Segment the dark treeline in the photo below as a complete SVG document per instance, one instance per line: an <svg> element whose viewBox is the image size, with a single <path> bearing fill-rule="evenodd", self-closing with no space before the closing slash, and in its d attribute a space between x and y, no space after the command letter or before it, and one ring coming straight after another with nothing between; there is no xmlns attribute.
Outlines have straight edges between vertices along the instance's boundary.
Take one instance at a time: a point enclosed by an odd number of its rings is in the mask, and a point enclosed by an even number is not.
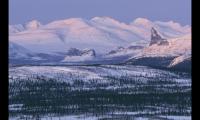
<svg viewBox="0 0 200 120"><path fill-rule="evenodd" d="M87 114L100 115L117 111L137 111L142 112L139 114L145 114L141 111L148 111L146 115L150 114L171 115L191 115L191 90L190 86L184 85L180 85L174 81L168 81L169 77L165 79L159 76L156 81L149 77L145 78L149 80L144 84L140 79L145 76L134 77L134 78L126 76L118 77L113 77L107 76L106 78L111 82L104 84L105 83L100 83L96 80L92 80L88 83L81 80L76 80L72 83L63 82L53 79L38 76L36 81L31 78L23 80L22 78L10 78L9 91L9 105L16 105L20 104L24 105L19 109L10 108L10 115L12 116L20 114L24 115L37 115L60 114L70 115L75 114ZM105 89L110 86L114 88ZM129 87L128 85L134 85L133 87ZM124 86L115 88L114 86ZM154 107L147 107L152 106Z"/></svg>

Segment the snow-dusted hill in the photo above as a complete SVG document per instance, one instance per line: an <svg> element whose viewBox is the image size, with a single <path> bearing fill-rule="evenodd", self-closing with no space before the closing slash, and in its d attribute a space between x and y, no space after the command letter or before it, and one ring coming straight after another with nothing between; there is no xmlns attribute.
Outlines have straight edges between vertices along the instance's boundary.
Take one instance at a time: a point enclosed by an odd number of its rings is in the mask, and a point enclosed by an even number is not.
<svg viewBox="0 0 200 120"><path fill-rule="evenodd" d="M133 21L132 23L128 24L120 22L109 17L95 17L90 20L87 20L79 18L74 18L54 21L45 25L42 24L36 20L31 21L23 25L9 25L9 40L18 44L34 52L44 53L61 52L66 51L70 48L86 49L84 48L94 49L98 53L106 53L110 51L110 48L115 49L120 46L126 47L130 45L130 44L135 45L140 45L144 46L148 44L150 40L150 31L151 27L155 27L157 29L163 34L165 38L172 38L184 35L190 32L191 27L187 26L182 26L179 24L171 21L169 22L153 22L144 18L139 18Z"/></svg>

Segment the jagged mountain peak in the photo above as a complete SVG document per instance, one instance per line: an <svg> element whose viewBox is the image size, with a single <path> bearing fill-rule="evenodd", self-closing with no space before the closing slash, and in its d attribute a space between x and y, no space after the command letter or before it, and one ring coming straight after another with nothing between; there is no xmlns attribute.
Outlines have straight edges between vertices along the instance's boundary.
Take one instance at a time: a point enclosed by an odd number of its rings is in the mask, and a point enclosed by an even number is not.
<svg viewBox="0 0 200 120"><path fill-rule="evenodd" d="M159 36L159 34L155 28L153 27L152 26L151 33L151 40L149 46L150 44L150 46L154 44L163 45L168 45L168 41L165 40L167 39L162 38L160 34Z"/></svg>
<svg viewBox="0 0 200 120"><path fill-rule="evenodd" d="M166 40L168 43L168 45L164 45L164 46L157 44L155 44L145 47L141 53L134 57L161 57L166 56L164 57L175 56L179 56L184 54L188 52L189 53L191 53L191 34L187 34L187 35L180 37Z"/></svg>
<svg viewBox="0 0 200 120"><path fill-rule="evenodd" d="M163 38L158 34L157 30L153 27L152 26L151 33L151 39L153 40L154 39L158 39L162 40Z"/></svg>

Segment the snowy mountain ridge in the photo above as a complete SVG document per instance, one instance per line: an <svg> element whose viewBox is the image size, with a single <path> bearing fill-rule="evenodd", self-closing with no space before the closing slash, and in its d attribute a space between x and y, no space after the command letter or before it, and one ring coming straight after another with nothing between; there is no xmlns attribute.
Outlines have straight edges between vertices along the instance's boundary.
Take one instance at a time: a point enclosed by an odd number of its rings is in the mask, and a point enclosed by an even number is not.
<svg viewBox="0 0 200 120"><path fill-rule="evenodd" d="M73 18L55 21L45 25L42 24L36 20L34 20L24 25L9 25L9 38L10 46L9 57L12 62L26 63L43 64L66 64L70 63L97 64L113 64L130 62L135 64L144 65L149 62L154 62L149 65L154 65L155 60L156 62L165 62L159 64L168 67L174 67L180 64L187 64L190 62L191 54L191 26L182 26L178 23L172 21L164 22L157 21L153 22L144 18L138 18L129 24L123 23L109 17L96 17L89 20L78 18Z"/></svg>

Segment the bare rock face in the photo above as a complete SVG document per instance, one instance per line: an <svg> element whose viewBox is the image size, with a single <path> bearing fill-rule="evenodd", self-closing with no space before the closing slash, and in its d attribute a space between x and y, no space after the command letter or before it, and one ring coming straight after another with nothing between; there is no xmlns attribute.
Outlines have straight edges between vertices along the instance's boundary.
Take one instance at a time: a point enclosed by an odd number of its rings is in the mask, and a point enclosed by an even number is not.
<svg viewBox="0 0 200 120"><path fill-rule="evenodd" d="M94 57L96 56L95 50L91 49L85 49L82 51L82 55L88 55Z"/></svg>
<svg viewBox="0 0 200 120"><path fill-rule="evenodd" d="M151 32L151 40L149 46L156 44L159 45L168 45L169 44L167 40L161 37L155 29L156 28L152 27Z"/></svg>
<svg viewBox="0 0 200 120"><path fill-rule="evenodd" d="M76 48L70 48L67 53L68 56L80 56L87 55L95 57L96 56L95 52L96 51L92 49L88 49L80 50Z"/></svg>
<svg viewBox="0 0 200 120"><path fill-rule="evenodd" d="M80 56L82 53L82 51L76 48L70 48L67 53L67 55L72 56Z"/></svg>

